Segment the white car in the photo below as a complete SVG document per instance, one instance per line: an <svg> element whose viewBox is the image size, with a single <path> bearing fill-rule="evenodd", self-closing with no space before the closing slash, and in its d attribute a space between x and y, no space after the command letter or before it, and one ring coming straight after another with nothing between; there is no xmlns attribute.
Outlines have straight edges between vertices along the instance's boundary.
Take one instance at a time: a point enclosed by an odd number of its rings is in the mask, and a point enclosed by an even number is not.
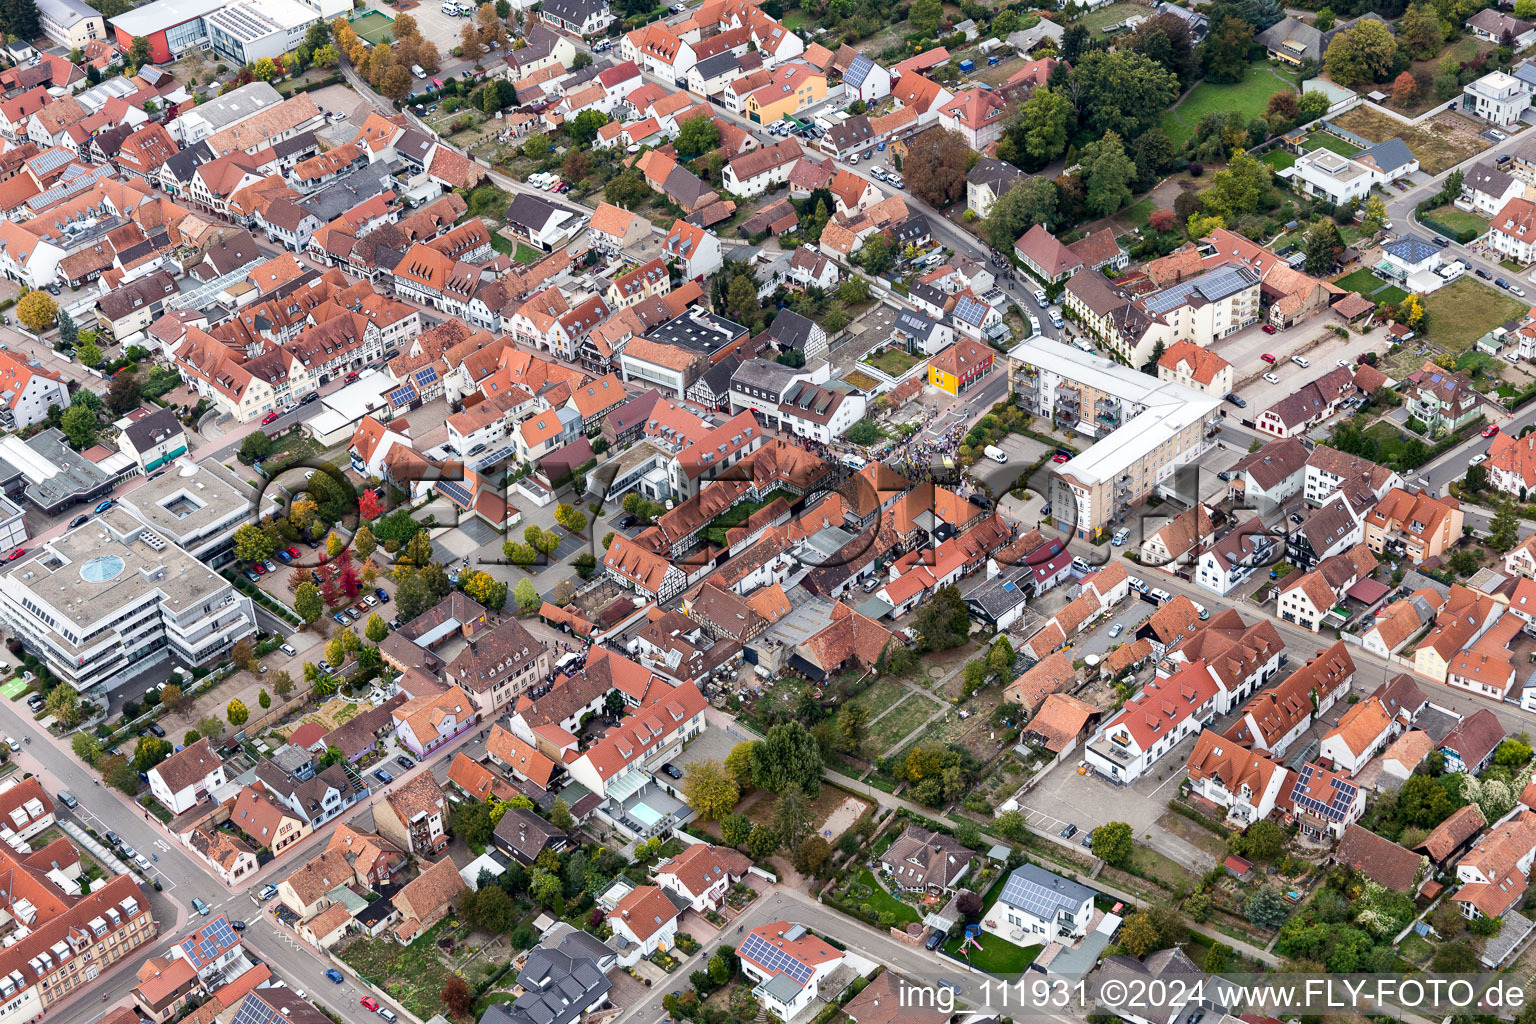
<svg viewBox="0 0 1536 1024"><path fill-rule="evenodd" d="M1274 384L1279 384L1279 377L1273 373L1265 373L1262 378L1268 382Z"/></svg>
<svg viewBox="0 0 1536 1024"><path fill-rule="evenodd" d="M1309 362L1305 357L1298 355L1293 355L1290 359L1291 362L1303 368L1309 367Z"/></svg>
<svg viewBox="0 0 1536 1024"><path fill-rule="evenodd" d="M1127 580L1129 588L1140 593L1145 593L1149 590L1147 584L1139 578L1132 576Z"/></svg>
<svg viewBox="0 0 1536 1024"><path fill-rule="evenodd" d="M1526 294L1522 288L1511 283L1508 290L1513 294L1520 297L1524 297Z"/></svg>
<svg viewBox="0 0 1536 1024"><path fill-rule="evenodd" d="M1115 623L1110 626L1107 634L1109 638L1114 638L1119 636L1123 631L1124 626L1120 623Z"/></svg>
<svg viewBox="0 0 1536 1024"><path fill-rule="evenodd" d="M1042 289L1037 289L1034 294L1033 298L1037 305L1042 309L1047 309L1049 302L1046 292Z"/></svg>
<svg viewBox="0 0 1536 1024"><path fill-rule="evenodd" d="M279 650L283 653L291 657L297 656L298 653L296 649L289 644L285 643L280 645Z"/></svg>
<svg viewBox="0 0 1536 1024"><path fill-rule="evenodd" d="M1471 458L1469 461L1469 465L1477 465L1487 460L1488 457L1486 453L1479 453Z"/></svg>
<svg viewBox="0 0 1536 1024"><path fill-rule="evenodd" d="M870 173L872 177L882 181L886 180L887 175L884 169L879 167L876 167L871 169Z"/></svg>

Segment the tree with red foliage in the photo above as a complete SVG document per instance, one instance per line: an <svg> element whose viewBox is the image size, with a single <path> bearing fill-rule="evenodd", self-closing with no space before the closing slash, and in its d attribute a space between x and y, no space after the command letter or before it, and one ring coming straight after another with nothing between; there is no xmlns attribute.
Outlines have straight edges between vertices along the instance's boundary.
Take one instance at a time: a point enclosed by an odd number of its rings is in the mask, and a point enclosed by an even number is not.
<svg viewBox="0 0 1536 1024"><path fill-rule="evenodd" d="M1396 105L1406 107L1411 105L1417 96L1418 88L1417 82L1408 71L1404 71L1394 80L1393 89L1393 101Z"/></svg>
<svg viewBox="0 0 1536 1024"><path fill-rule="evenodd" d="M380 518L384 513L384 508L378 497L377 492L373 489L364 489L359 499L359 516L366 521L371 521Z"/></svg>
<svg viewBox="0 0 1536 1024"><path fill-rule="evenodd" d="M475 999L473 991L463 977L450 974L440 995L443 1002L453 1016L463 1018L470 1017Z"/></svg>
<svg viewBox="0 0 1536 1024"><path fill-rule="evenodd" d="M1176 216L1172 210L1164 209L1154 209L1149 216L1148 223L1154 231L1165 232L1173 230L1176 224Z"/></svg>
<svg viewBox="0 0 1536 1024"><path fill-rule="evenodd" d="M361 585L356 567L352 561L350 549L343 549L336 558L335 562L339 569L337 576L337 582L349 601L355 601L362 586Z"/></svg>
<svg viewBox="0 0 1536 1024"><path fill-rule="evenodd" d="M342 603L345 599L338 588L336 581L327 575L320 586L321 595L324 602L329 608Z"/></svg>

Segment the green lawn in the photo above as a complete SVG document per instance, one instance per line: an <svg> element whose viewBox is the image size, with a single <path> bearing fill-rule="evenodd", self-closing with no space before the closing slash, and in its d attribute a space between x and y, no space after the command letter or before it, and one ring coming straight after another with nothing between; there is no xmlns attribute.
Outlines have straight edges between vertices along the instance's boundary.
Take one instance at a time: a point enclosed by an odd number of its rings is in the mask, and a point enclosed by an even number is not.
<svg viewBox="0 0 1536 1024"><path fill-rule="evenodd" d="M916 908L909 904L895 898L881 886L878 880L874 878L870 870L866 868L857 877L858 882L872 889L872 895L861 902L866 902L877 913L892 913L900 924L912 923L920 920L920 915Z"/></svg>
<svg viewBox="0 0 1536 1024"><path fill-rule="evenodd" d="M872 726L869 737L872 749L882 756L892 746L902 741L940 708L932 699L914 692ZM879 714L882 709L873 707L871 714Z"/></svg>
<svg viewBox="0 0 1536 1024"><path fill-rule="evenodd" d="M1154 208L1152 197L1149 195L1127 208L1119 212L1116 216L1116 220L1138 227L1144 228L1147 224L1151 213Z"/></svg>
<svg viewBox="0 0 1536 1024"><path fill-rule="evenodd" d="M1425 297L1424 306L1427 317L1426 336L1448 350L1459 353L1470 348L1478 338L1505 321L1520 318L1528 308L1527 304L1505 293L1483 284L1468 274Z"/></svg>
<svg viewBox="0 0 1536 1024"><path fill-rule="evenodd" d="M1158 880L1169 888L1192 885L1196 880L1196 876L1185 866L1138 842L1133 848L1132 863L1139 871Z"/></svg>
<svg viewBox="0 0 1536 1024"><path fill-rule="evenodd" d="M1487 219L1476 214L1458 209L1452 206L1447 206L1431 211L1427 216L1452 230L1472 232L1475 236L1480 236L1488 230L1489 224Z"/></svg>
<svg viewBox="0 0 1536 1024"><path fill-rule="evenodd" d="M1353 156L1361 151L1359 148L1332 134L1321 131L1316 131L1307 136L1303 141L1303 148L1309 151L1319 148L1323 148L1344 156Z"/></svg>
<svg viewBox="0 0 1536 1024"><path fill-rule="evenodd" d="M798 8L786 12L781 20L785 27L797 33L805 29L814 27L814 20L808 12Z"/></svg>
<svg viewBox="0 0 1536 1024"><path fill-rule="evenodd" d="M1080 21L1096 39L1106 27L1118 24L1135 15L1146 16L1146 8L1137 4L1122 2L1118 2L1085 14Z"/></svg>
<svg viewBox="0 0 1536 1024"><path fill-rule="evenodd" d="M701 537L707 541L719 545L724 545L727 530L742 525L754 514L773 502L777 498L781 497L791 504L794 500L794 496L781 490L776 490L764 497L762 502L741 502L711 521L701 532Z"/></svg>
<svg viewBox="0 0 1536 1024"><path fill-rule="evenodd" d="M1379 303L1395 305L1403 301L1408 296L1407 292L1396 286L1389 286L1371 297Z"/></svg>
<svg viewBox="0 0 1536 1024"><path fill-rule="evenodd" d="M1385 283L1368 269L1362 268L1336 280L1334 284L1343 289L1356 292L1367 297L1371 297L1373 292L1381 288Z"/></svg>
<svg viewBox="0 0 1536 1024"><path fill-rule="evenodd" d="M1042 948L1039 944L1022 948L995 935L982 933L976 937L982 948L978 951L973 945L965 954L960 953L964 938L963 929L957 928L956 933L947 940L944 949L949 953L962 959L975 968L990 974L1006 977L1022 974L1034 960Z"/></svg>
<svg viewBox="0 0 1536 1024"><path fill-rule="evenodd" d="M1192 136L1194 128L1207 113L1240 111L1249 119L1262 116L1271 94L1286 90L1286 85L1271 74L1268 64L1261 62L1250 67L1243 82L1224 85L1200 83L1162 119L1162 129L1177 149Z"/></svg>
<svg viewBox="0 0 1536 1024"><path fill-rule="evenodd" d="M1287 150L1275 149L1268 152L1261 158L1263 162L1278 171L1295 166L1296 156Z"/></svg>
<svg viewBox="0 0 1536 1024"><path fill-rule="evenodd" d="M888 347L875 356L866 358L866 361L891 377L898 378L919 361L917 357L899 348Z"/></svg>

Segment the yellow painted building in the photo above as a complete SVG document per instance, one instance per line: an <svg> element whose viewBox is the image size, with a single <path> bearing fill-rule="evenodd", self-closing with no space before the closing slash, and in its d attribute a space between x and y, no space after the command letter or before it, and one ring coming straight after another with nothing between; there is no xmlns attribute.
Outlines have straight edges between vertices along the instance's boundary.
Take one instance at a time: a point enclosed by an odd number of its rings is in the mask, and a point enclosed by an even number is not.
<svg viewBox="0 0 1536 1024"><path fill-rule="evenodd" d="M827 91L826 75L807 65L790 63L773 70L771 81L748 95L743 106L744 113L754 122L766 124L794 114L825 99Z"/></svg>

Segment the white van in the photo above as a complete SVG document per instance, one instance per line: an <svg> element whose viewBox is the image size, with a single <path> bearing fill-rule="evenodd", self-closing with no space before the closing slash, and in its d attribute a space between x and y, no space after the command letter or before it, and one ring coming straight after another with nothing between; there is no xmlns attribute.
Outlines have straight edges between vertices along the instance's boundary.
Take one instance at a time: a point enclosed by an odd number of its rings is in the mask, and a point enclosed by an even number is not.
<svg viewBox="0 0 1536 1024"><path fill-rule="evenodd" d="M1124 546L1128 540L1130 535L1128 528L1121 528L1115 532L1112 538L1112 546Z"/></svg>
<svg viewBox="0 0 1536 1024"><path fill-rule="evenodd" d="M1048 296L1043 289L1037 289L1034 294L1033 298L1037 305L1042 309L1046 309L1049 304Z"/></svg>
<svg viewBox="0 0 1536 1024"><path fill-rule="evenodd" d="M1155 588L1150 591L1150 595L1159 603L1165 603L1172 600L1172 594L1160 588Z"/></svg>
<svg viewBox="0 0 1536 1024"><path fill-rule="evenodd" d="M412 74L418 79L424 80L427 76L425 70L419 65L412 65L411 70Z"/></svg>
<svg viewBox="0 0 1536 1024"><path fill-rule="evenodd" d="M984 455L989 459L1000 464L1005 464L1008 460L1007 454L997 447L992 445L986 445L984 448Z"/></svg>
<svg viewBox="0 0 1536 1024"><path fill-rule="evenodd" d="M1064 325L1063 319L1059 311L1051 310L1049 313L1049 317L1055 328L1062 329Z"/></svg>

